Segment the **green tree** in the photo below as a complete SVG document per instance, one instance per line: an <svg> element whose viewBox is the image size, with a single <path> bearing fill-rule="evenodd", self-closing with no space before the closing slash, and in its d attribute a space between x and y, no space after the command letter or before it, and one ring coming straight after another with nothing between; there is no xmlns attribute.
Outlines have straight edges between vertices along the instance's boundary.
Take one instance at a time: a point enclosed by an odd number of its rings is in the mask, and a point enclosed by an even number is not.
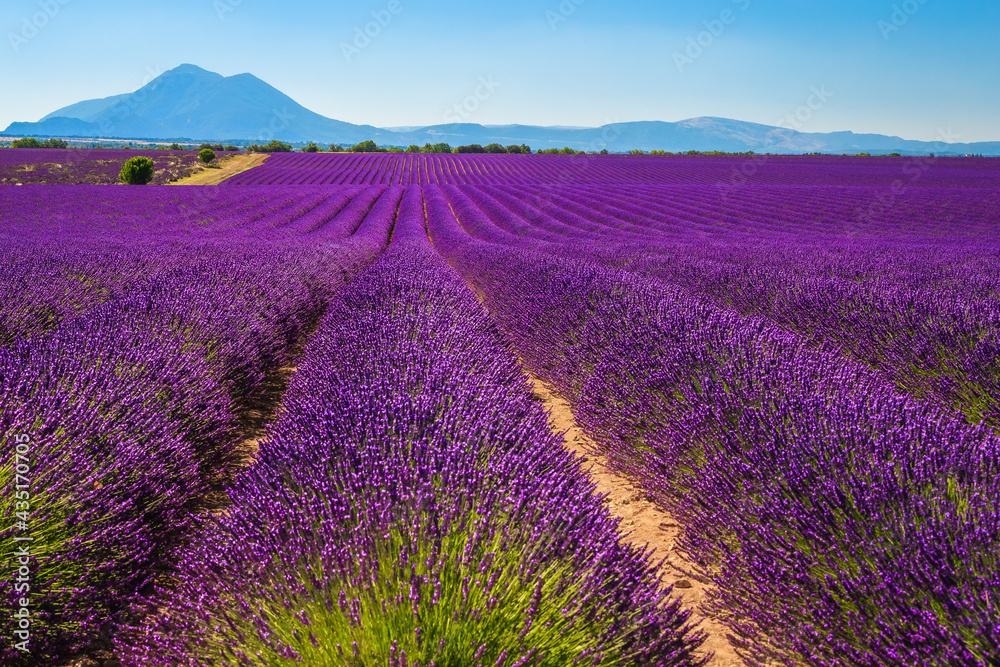
<svg viewBox="0 0 1000 667"><path fill-rule="evenodd" d="M316 153L320 151L319 147L315 142L311 142L305 147L300 151L307 153Z"/></svg>
<svg viewBox="0 0 1000 667"><path fill-rule="evenodd" d="M487 152L483 146L478 144L473 144L469 145L459 146L452 151L455 153L485 153Z"/></svg>
<svg viewBox="0 0 1000 667"><path fill-rule="evenodd" d="M123 183L131 185L146 185L152 180L155 169L154 163L150 158L143 156L136 156L127 160L124 164L120 173L119 180Z"/></svg>
<svg viewBox="0 0 1000 667"><path fill-rule="evenodd" d="M331 144L330 147L330 152L338 153L343 152L345 152L345 148L339 144Z"/></svg>
<svg viewBox="0 0 1000 667"><path fill-rule="evenodd" d="M18 139L12 142L12 148L42 148L42 144L38 140L34 138L21 138L23 139Z"/></svg>
<svg viewBox="0 0 1000 667"><path fill-rule="evenodd" d="M437 143L432 146L430 152L435 153L452 153L452 147L447 143Z"/></svg>
<svg viewBox="0 0 1000 667"><path fill-rule="evenodd" d="M351 152L358 153L369 153L378 152L378 145L372 140L366 140L357 144L351 148Z"/></svg>
<svg viewBox="0 0 1000 667"><path fill-rule="evenodd" d="M418 153L422 152L422 150L419 146L415 145L409 145L406 150L407 153Z"/></svg>
<svg viewBox="0 0 1000 667"><path fill-rule="evenodd" d="M292 152L292 148L289 144L281 142L277 140L273 140L263 146L256 144L252 144L246 148L248 152L270 153L281 152Z"/></svg>
<svg viewBox="0 0 1000 667"><path fill-rule="evenodd" d="M183 150L183 147L181 146L177 143L172 143L169 148L171 150Z"/></svg>
<svg viewBox="0 0 1000 667"><path fill-rule="evenodd" d="M202 148L199 153L199 158L203 163L208 164L214 160L216 156L214 151L210 148Z"/></svg>
<svg viewBox="0 0 1000 667"><path fill-rule="evenodd" d="M234 145L225 146L225 151L228 152L239 152L239 147Z"/></svg>
<svg viewBox="0 0 1000 667"><path fill-rule="evenodd" d="M65 149L69 147L66 141L60 139L50 138L42 144L42 147L46 148Z"/></svg>
<svg viewBox="0 0 1000 667"><path fill-rule="evenodd" d="M493 154L508 153L507 149L501 145L497 143L492 143L485 146L485 152Z"/></svg>

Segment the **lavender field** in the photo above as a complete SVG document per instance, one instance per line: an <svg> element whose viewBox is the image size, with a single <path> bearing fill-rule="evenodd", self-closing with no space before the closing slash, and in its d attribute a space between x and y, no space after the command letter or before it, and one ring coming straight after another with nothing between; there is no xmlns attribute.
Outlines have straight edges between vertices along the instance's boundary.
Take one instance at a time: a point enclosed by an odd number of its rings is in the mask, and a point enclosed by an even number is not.
<svg viewBox="0 0 1000 667"><path fill-rule="evenodd" d="M196 151L129 150L82 148L60 149L41 149L20 148L0 150L0 185L54 184L73 185L105 185L118 183L122 166L130 157L143 156L153 159L157 167L151 184L163 185L191 174L200 163Z"/></svg>
<svg viewBox="0 0 1000 667"><path fill-rule="evenodd" d="M703 616L723 624L738 665L1000 665L1000 160L975 158L279 154L215 187L84 185L98 167L82 162L58 183L0 188L0 431L6 607L11 615L26 594L34 611L30 658L4 644L3 664L66 665L79 656L112 655L124 665L271 665L514 666L724 664L704 650ZM675 555L711 593L696 612L680 604L684 591L662 583L663 555L633 541L597 492L586 460L566 450L531 387L541 381L568 401L594 452L681 526ZM31 512L30 557L22 558L18 512Z"/></svg>

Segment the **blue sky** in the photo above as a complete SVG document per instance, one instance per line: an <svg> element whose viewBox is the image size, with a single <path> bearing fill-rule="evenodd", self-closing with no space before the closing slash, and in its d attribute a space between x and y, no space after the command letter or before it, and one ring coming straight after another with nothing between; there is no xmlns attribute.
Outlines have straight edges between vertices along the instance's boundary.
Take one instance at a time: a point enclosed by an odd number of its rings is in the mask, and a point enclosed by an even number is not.
<svg viewBox="0 0 1000 667"><path fill-rule="evenodd" d="M820 132L846 130L892 134L912 139L939 140L945 131L957 141L1000 140L1000 3L990 0L800 0L508 0L488 3L465 0L280 1L250 0L3 0L0 14L3 42L0 46L0 128L17 120L32 121L70 102L133 91L158 73L187 62L227 75L250 71L316 112L339 120L383 126L430 125L457 119L480 123L596 126L615 121L656 120L674 121L697 116L720 116L774 125L797 111L796 129ZM812 91L823 91L821 103Z"/></svg>

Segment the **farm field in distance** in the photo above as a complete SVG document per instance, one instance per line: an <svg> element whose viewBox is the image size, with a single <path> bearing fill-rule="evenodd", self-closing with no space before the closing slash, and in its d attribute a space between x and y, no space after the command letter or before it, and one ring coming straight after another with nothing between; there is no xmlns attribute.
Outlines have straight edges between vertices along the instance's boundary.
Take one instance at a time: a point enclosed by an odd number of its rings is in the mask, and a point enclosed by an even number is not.
<svg viewBox="0 0 1000 667"><path fill-rule="evenodd" d="M118 184L122 164L125 159L137 156L145 156L155 160L157 167L151 183L155 185L161 185L184 177L195 171L199 164L197 152L188 151L127 150L70 148L72 149L40 149L21 148L14 150L0 150L0 185L53 184L77 185L81 184L100 185Z"/></svg>
<svg viewBox="0 0 1000 667"><path fill-rule="evenodd" d="M28 595L33 613L31 656L4 644L2 664L242 665L463 666L995 665L1000 648L1000 158L734 155L551 155L278 153L216 185L164 187L194 170L197 153L101 151L2 149L0 157L0 474L4 523L4 568L24 578L4 576L6 609ZM551 393L567 404L584 443L575 454L551 422L540 396ZM634 490L629 522L596 489L594 462ZM150 156L158 166L153 186L111 186L125 158ZM669 554L633 537L643 524L670 534Z"/></svg>

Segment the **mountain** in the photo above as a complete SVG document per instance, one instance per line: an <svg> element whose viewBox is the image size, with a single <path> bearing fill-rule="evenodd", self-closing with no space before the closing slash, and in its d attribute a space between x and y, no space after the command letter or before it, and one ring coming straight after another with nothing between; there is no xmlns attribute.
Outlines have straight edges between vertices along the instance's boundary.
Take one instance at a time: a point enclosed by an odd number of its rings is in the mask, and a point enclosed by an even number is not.
<svg viewBox="0 0 1000 667"><path fill-rule="evenodd" d="M560 148L566 146L579 150L607 150L621 152L636 148L646 150L661 149L675 152L687 150L770 153L884 153L897 152L907 154L977 154L1000 155L1000 142L954 143L916 141L876 134L856 134L852 132L818 133L804 133L790 129L722 118L700 117L677 122L647 121L609 124L598 128L568 128L515 125L503 126L486 126L471 124L449 124L426 127L416 133L396 134L394 144L434 142L444 141L451 144L526 143L533 148Z"/></svg>
<svg viewBox="0 0 1000 667"><path fill-rule="evenodd" d="M723 118L703 117L674 122L650 121L609 124L595 129L566 126L490 125L467 123L379 128L334 120L313 112L250 73L227 77L190 65L182 65L163 74L133 93L80 102L50 113L37 122L13 122L1 135L14 136L150 139L189 139L199 141L265 142L273 138L284 141L353 144L370 138L380 145L402 145L446 142L453 145L477 143L527 144L535 148L569 147L580 150L626 151L630 149L683 151L687 150L772 153L923 153L1000 155L1000 141L966 144L916 141L882 135L847 132L813 133Z"/></svg>
<svg viewBox="0 0 1000 667"><path fill-rule="evenodd" d="M391 134L370 126L360 126L329 119L305 108L286 95L251 74L224 77L192 65L183 65L162 74L134 93L78 103L53 112L36 123L12 123L3 134L64 135L83 137L104 137L169 139L185 137L198 140L223 139L266 141L274 137L287 141L325 141L335 137L342 141L355 143L375 136L387 137Z"/></svg>

